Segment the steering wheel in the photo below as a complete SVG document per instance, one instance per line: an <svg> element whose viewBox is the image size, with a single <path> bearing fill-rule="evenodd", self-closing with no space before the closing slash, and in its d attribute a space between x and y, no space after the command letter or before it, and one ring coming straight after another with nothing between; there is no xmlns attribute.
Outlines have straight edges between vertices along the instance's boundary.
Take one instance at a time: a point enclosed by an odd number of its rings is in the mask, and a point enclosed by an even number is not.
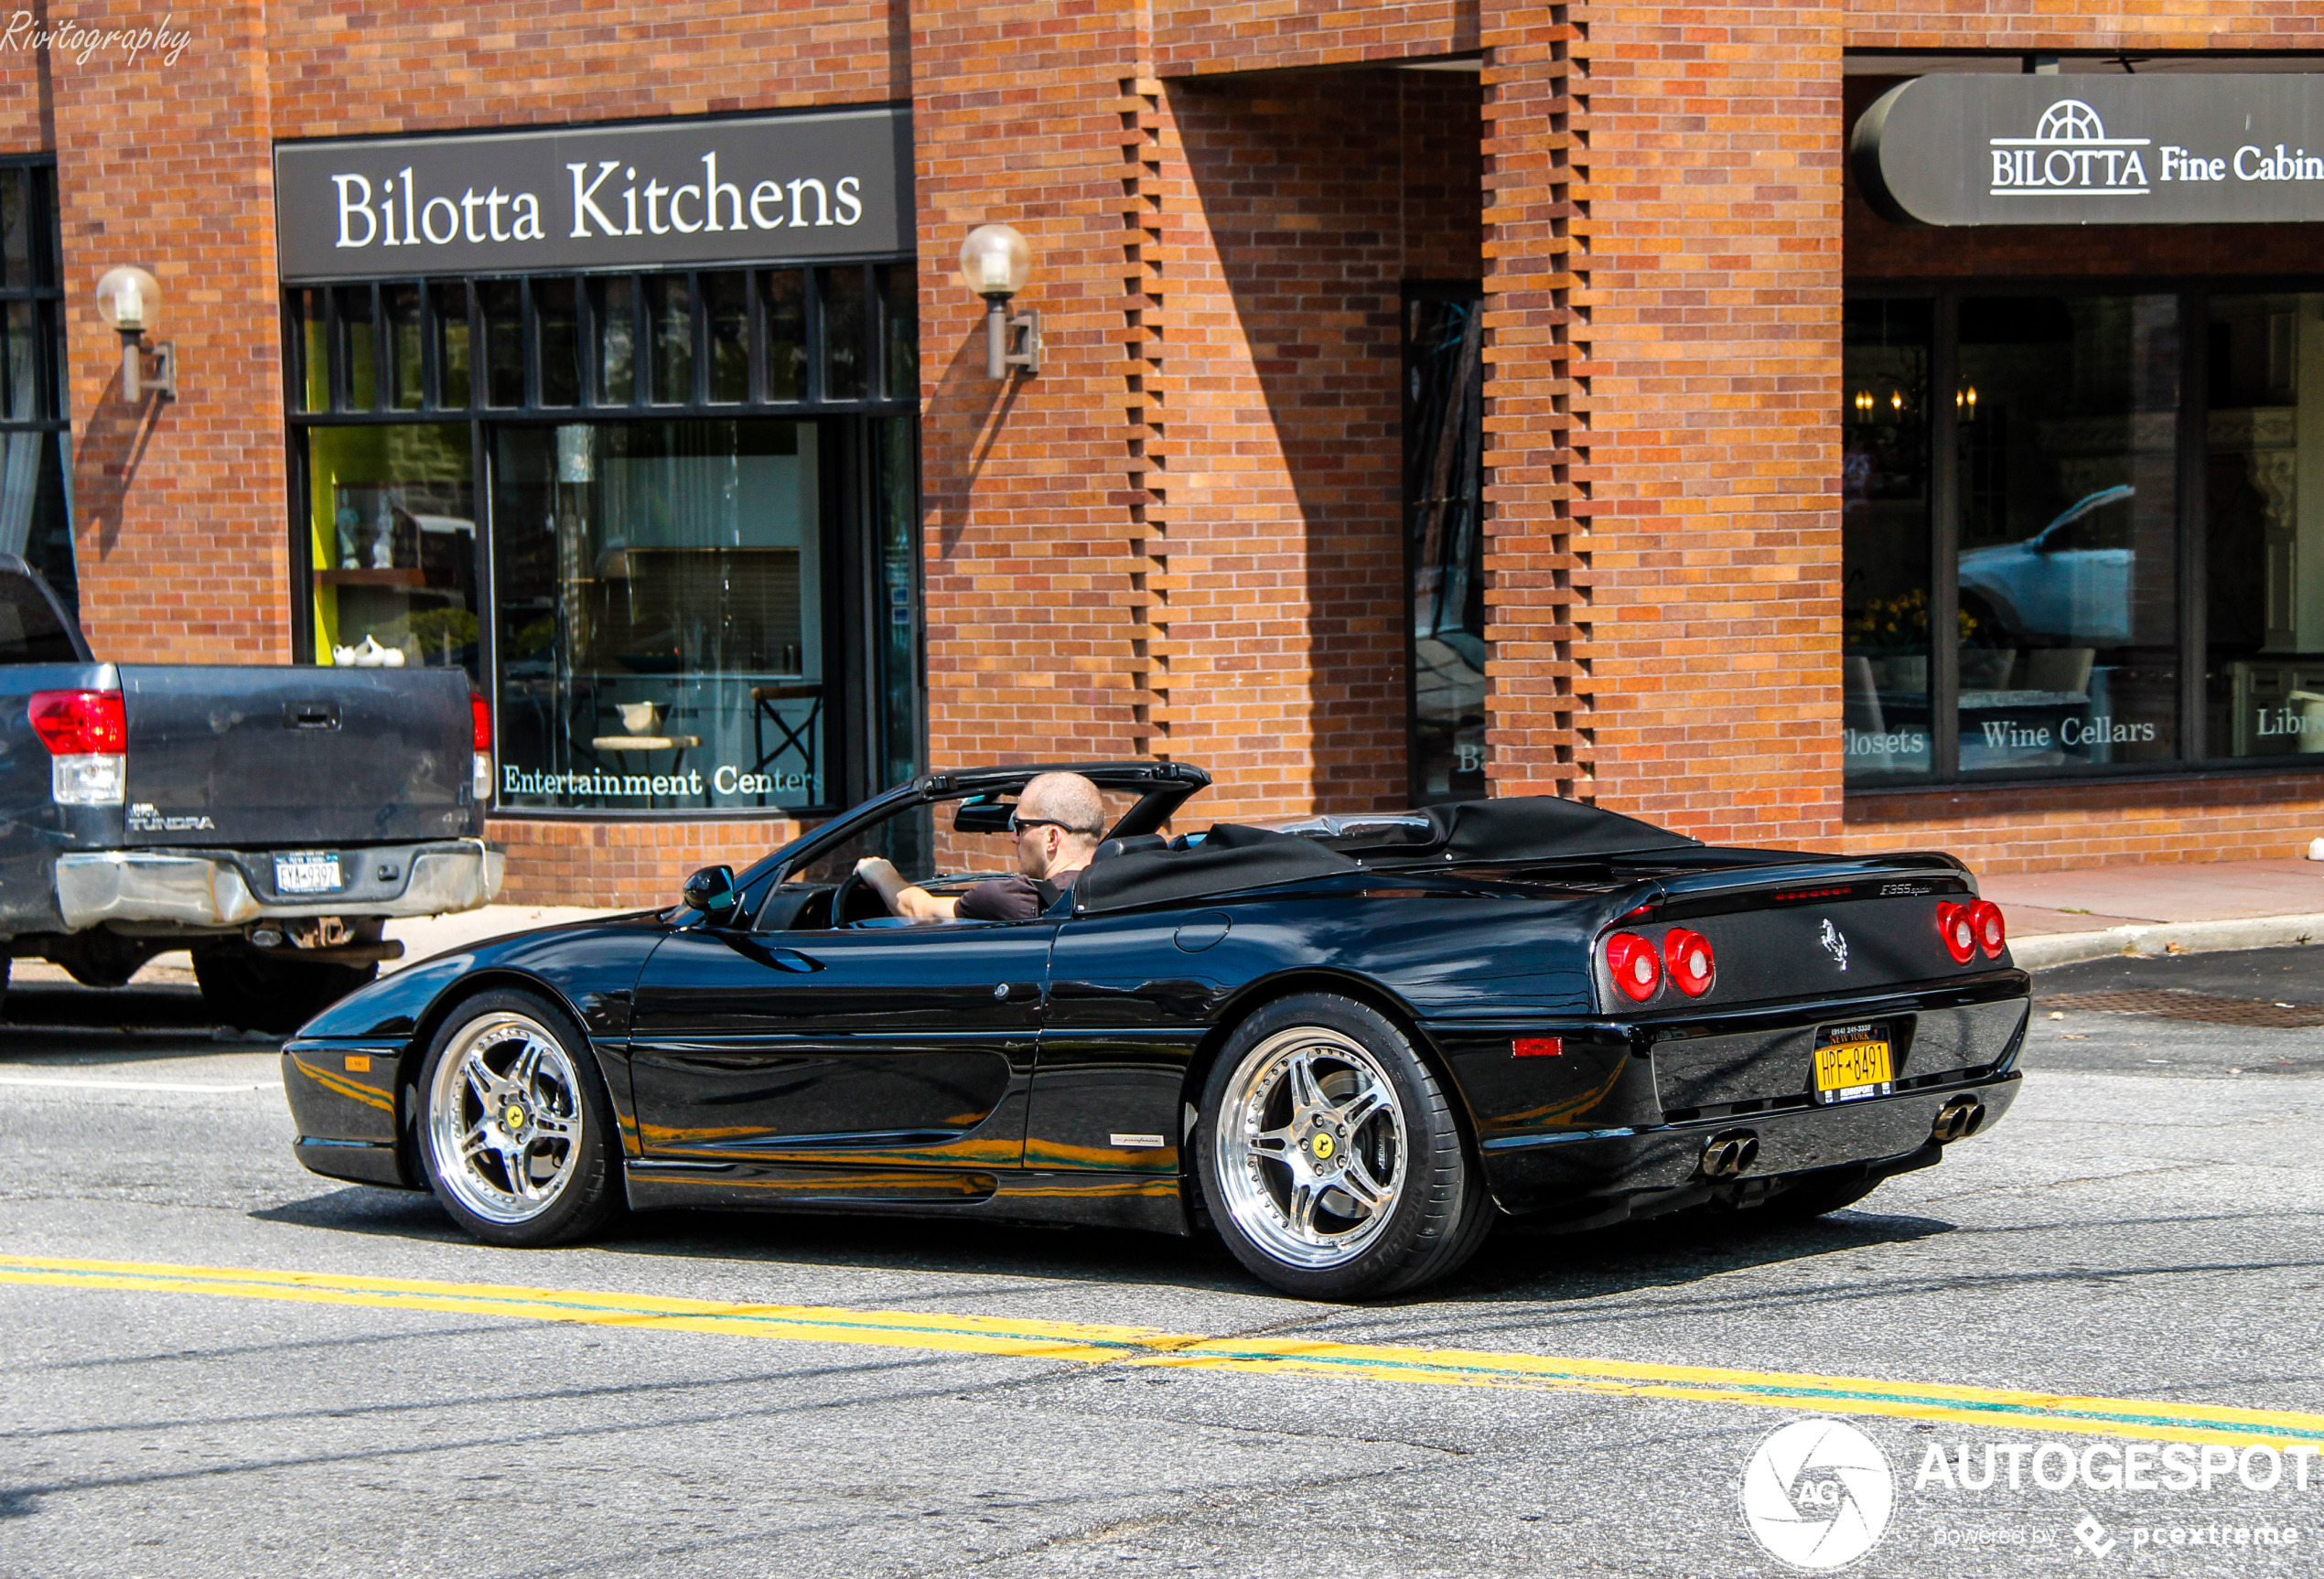
<svg viewBox="0 0 2324 1579"><path fill-rule="evenodd" d="M830 924L834 929L851 925L847 913L851 901L866 887L861 872L851 869L834 890L831 897Z"/></svg>

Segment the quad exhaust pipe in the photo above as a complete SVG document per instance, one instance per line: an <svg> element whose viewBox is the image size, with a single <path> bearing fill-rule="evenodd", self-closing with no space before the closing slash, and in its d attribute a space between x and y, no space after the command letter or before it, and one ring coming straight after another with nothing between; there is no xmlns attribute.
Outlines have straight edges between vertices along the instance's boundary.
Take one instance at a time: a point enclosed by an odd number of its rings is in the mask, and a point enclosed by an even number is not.
<svg viewBox="0 0 2324 1579"><path fill-rule="evenodd" d="M1937 1114L1931 1128L1931 1138L1941 1144L1949 1144L1975 1134L1987 1118L1987 1108L1974 1097L1963 1096L1947 1101Z"/></svg>
<svg viewBox="0 0 2324 1579"><path fill-rule="evenodd" d="M1732 1178L1745 1173L1756 1160L1759 1146L1759 1138L1750 1131L1735 1131L1715 1136L1702 1154L1698 1168L1704 1177L1712 1179Z"/></svg>

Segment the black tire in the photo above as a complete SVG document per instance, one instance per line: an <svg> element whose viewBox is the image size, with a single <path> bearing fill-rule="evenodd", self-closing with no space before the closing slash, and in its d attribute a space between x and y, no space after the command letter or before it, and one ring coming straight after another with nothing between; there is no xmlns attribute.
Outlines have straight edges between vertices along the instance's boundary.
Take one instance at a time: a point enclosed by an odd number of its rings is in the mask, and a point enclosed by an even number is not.
<svg viewBox="0 0 2324 1579"><path fill-rule="evenodd" d="M276 959L240 942L200 946L191 951L194 972L204 1003L223 1025L287 1035L339 999L376 978L378 964L347 965Z"/></svg>
<svg viewBox="0 0 2324 1579"><path fill-rule="evenodd" d="M530 992L500 990L483 993L458 1004L431 1039L418 1075L413 1115L414 1153L432 1191L461 1227L484 1242L518 1249L575 1242L598 1231L624 1205L614 1113L586 1037L557 1006ZM478 1070L488 1076L482 1090L468 1077ZM502 1121L504 1112L522 1114L515 1124ZM525 1074L522 1059L534 1055L532 1075Z"/></svg>
<svg viewBox="0 0 2324 1579"><path fill-rule="evenodd" d="M1761 1220L1771 1222L1804 1222L1855 1205L1877 1190L1886 1178L1846 1175L1837 1178L1813 1181L1798 1185L1768 1198L1754 1212Z"/></svg>
<svg viewBox="0 0 2324 1579"><path fill-rule="evenodd" d="M1206 1080L1196 1133L1197 1169L1208 1215L1231 1252L1254 1275L1288 1294L1328 1301L1374 1298L1410 1290L1451 1274L1475 1253L1498 1216L1445 1087L1401 1028L1365 1004L1334 994L1310 993L1266 1004L1234 1028ZM1299 1065L1318 1100L1301 1103Z"/></svg>

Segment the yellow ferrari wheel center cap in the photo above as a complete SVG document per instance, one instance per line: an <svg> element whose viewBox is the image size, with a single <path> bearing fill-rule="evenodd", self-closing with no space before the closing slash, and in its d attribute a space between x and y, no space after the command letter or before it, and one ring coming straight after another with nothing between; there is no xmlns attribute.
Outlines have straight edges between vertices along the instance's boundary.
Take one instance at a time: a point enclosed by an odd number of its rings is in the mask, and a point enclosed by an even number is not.
<svg viewBox="0 0 2324 1579"><path fill-rule="evenodd" d="M1334 1154L1335 1144L1331 1134L1319 1133L1314 1136L1311 1142L1311 1148L1314 1155L1319 1160L1328 1159Z"/></svg>
<svg viewBox="0 0 2324 1579"><path fill-rule="evenodd" d="M525 1118L524 1111L522 1106L512 1103L506 1108L502 1116L505 1127L511 1130L522 1127Z"/></svg>

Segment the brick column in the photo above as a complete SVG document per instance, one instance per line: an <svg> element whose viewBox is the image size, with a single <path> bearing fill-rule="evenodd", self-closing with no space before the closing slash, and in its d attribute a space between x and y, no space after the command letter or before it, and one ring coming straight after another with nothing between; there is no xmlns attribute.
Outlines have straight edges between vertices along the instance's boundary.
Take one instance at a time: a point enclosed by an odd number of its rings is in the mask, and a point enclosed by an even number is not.
<svg viewBox="0 0 2324 1579"><path fill-rule="evenodd" d="M1484 128L1484 512L1488 658L1487 776L1494 794L1595 795L1587 637L1594 478L1590 448L1591 225L1586 188L1592 159L1587 32L1569 6L1484 2L1480 21Z"/></svg>
<svg viewBox="0 0 2324 1579"><path fill-rule="evenodd" d="M290 658L287 516L264 5L224 3L178 20L193 37L173 65L152 54L132 62L105 48L81 62L59 50L49 59L65 271L77 562L84 627L101 657L126 661L279 662ZM109 266L139 263L156 276L166 295L159 335L178 348L179 397L122 399L119 341L95 317L94 285ZM98 30L152 27L158 16L129 0L48 6L48 21Z"/></svg>
<svg viewBox="0 0 2324 1579"><path fill-rule="evenodd" d="M1143 731L1133 649L1149 587L1143 524L1134 520L1141 431L1129 399L1135 349L1127 286L1145 265L1131 250L1124 170L1138 137L1139 15L1121 1L1039 12L977 0L914 0L909 12L920 279L924 522L931 766L1135 756ZM1044 349L1038 377L987 381L981 304L956 280L956 255L969 229L986 220L1009 223L1028 237L1035 254L1033 282L1015 305L1040 311Z"/></svg>
<svg viewBox="0 0 2324 1579"><path fill-rule="evenodd" d="M1591 5L1569 48L1587 54L1587 118L1567 157L1587 150L1587 177L1566 194L1588 209L1566 221L1587 232L1587 272L1565 281L1587 321L1566 331L1587 352L1568 397L1586 401L1589 437L1587 511L1586 671L1574 683L1590 695L1587 749L1598 802L1716 842L1830 842L1841 825L1839 429L1843 159L1841 8L1748 1L1679 14L1653 5ZM1532 423L1543 414L1496 407L1496 422ZM1521 566L1528 575L1561 573L1555 556ZM1525 313L1554 313L1555 302L1526 296ZM1529 489L1555 487L1536 470L1523 479ZM1548 661L1529 646L1524 664Z"/></svg>

